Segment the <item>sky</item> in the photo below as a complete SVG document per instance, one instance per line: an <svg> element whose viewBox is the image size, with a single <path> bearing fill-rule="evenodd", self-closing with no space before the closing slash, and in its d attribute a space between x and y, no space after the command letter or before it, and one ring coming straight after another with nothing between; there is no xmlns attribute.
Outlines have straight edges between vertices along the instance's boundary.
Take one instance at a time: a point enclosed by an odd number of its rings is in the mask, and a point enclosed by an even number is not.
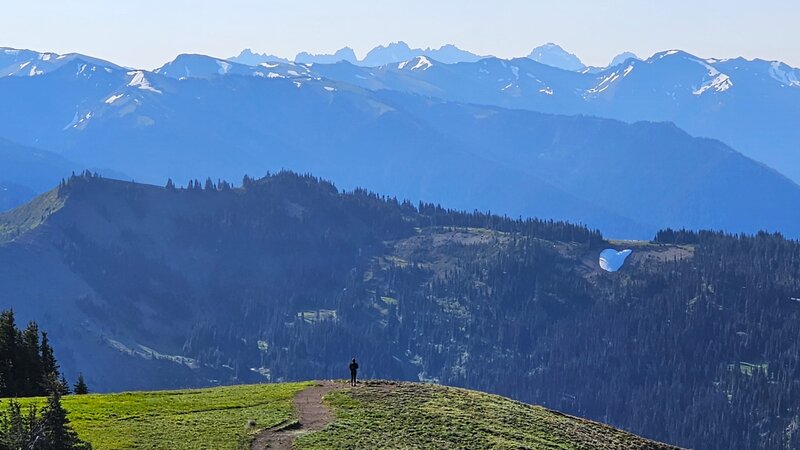
<svg viewBox="0 0 800 450"><path fill-rule="evenodd" d="M314 1L304 0L0 0L0 46L66 53L79 52L131 67L153 69L183 53L200 53L220 57L232 57L245 48L291 58L298 52L328 53L349 45L361 57L376 45L402 40L414 47L436 47L450 43L479 54L512 57L528 55L533 47L549 42L557 43L590 65L604 66L618 53L631 50L642 58L667 49L679 48L702 57L724 58L741 56L783 61L800 68L800 50L795 31L800 19L800 0L733 0L711 2L700 0L480 0L413 0L397 1L363 0Z"/></svg>

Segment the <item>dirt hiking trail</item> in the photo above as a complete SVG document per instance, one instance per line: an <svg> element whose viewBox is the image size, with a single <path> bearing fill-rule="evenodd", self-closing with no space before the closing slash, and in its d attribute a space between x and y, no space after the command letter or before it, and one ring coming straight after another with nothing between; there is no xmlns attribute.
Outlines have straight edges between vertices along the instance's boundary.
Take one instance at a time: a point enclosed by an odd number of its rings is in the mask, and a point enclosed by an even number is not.
<svg viewBox="0 0 800 450"><path fill-rule="evenodd" d="M261 432L252 443L251 450L290 450L295 437L299 435L320 430L332 421L330 410L323 403L322 398L332 391L345 388L346 384L342 382L326 381L320 381L315 385L302 391L296 395L293 402L297 418L297 421L286 422Z"/></svg>

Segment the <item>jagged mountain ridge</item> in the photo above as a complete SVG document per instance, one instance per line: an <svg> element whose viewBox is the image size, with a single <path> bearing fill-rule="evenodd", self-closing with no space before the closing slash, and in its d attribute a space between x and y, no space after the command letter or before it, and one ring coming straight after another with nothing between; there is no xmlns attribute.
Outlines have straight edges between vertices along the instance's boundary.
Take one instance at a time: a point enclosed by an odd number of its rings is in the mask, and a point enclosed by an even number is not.
<svg viewBox="0 0 800 450"><path fill-rule="evenodd" d="M384 45L377 46L369 51L363 59L359 59L352 48L344 47L331 54L314 54L304 51L299 53L294 57L293 62L305 64L333 64L343 61L356 65L367 67L377 67L389 64L398 63L422 56L429 57L444 63L451 64L462 62L473 62L490 57L490 55L480 55L459 48L452 44L446 44L436 48L412 48L402 40ZM533 49L527 57L541 63L566 70L577 71L588 69L598 71L604 69L599 67L586 67L577 56L564 50L560 45L548 43ZM264 63L281 62L285 63L292 62L288 59L265 53L261 54L255 53L249 48L244 50L238 55L227 59L232 62L249 65L258 65ZM623 52L612 59L611 63L608 67L612 67L632 57L638 59L632 52Z"/></svg>
<svg viewBox="0 0 800 450"><path fill-rule="evenodd" d="M524 58L510 60L484 59L475 63L450 65L427 59L426 70L407 70L418 65L413 62L368 69L345 64L314 67L321 76L344 81L371 89L389 89L463 102L562 114L587 114L633 122L641 120L670 121L694 135L720 139L746 155L773 167L796 181L800 180L800 158L795 150L800 134L794 123L800 115L800 70L776 61L734 59L728 60L703 59L681 51L665 51L643 61L630 59L625 63L599 71L586 69L583 73L559 69Z"/></svg>
<svg viewBox="0 0 800 450"><path fill-rule="evenodd" d="M714 141L692 138L669 124L630 124L585 117L568 117L443 101L393 90L367 89L318 74L317 67L362 70L348 64L306 66L286 64L243 66L199 55L184 55L156 72L106 68L76 59L51 72L33 77L0 77L0 100L16 101L16 109L0 111L0 135L56 151L87 166L117 169L136 179L162 183L170 176L180 183L189 178L239 179L244 173L288 168L318 173L351 188L361 185L404 198L429 199L459 208L476 208L514 215L563 218L602 228L613 235L646 237L662 226L723 229L750 232L765 229L796 235L798 223L793 211L759 200L766 196L793 203L799 188L776 173ZM441 77L470 65L443 65L421 57L395 69L383 69L386 80L402 74L399 85L421 72ZM475 69L485 64L513 73L509 61L482 60ZM532 67L560 71L527 60ZM746 178L749 184L731 182ZM357 81L359 72L349 72Z"/></svg>
<svg viewBox="0 0 800 450"><path fill-rule="evenodd" d="M343 61L356 65L368 67L373 67L405 61L418 56L428 56L447 63L473 62L485 57L461 49L451 44L445 44L438 48L412 48L402 40L385 45L380 45L370 50L362 60L358 58L352 48L346 47L338 50L332 54L312 54L308 52L300 52L294 58L294 63L309 64L333 64ZM250 49L245 49L237 56L228 58L229 61L242 64L255 65L278 62L289 63L288 59L266 54L253 53Z"/></svg>
<svg viewBox="0 0 800 450"><path fill-rule="evenodd" d="M467 64L449 65L430 55L423 57L404 53L410 59L380 67L365 68L343 63L315 67L314 72L321 76L373 89L390 89L464 102L563 114L587 114L619 119L630 122L640 120L672 121L692 134L720 139L747 155L780 171L797 182L800 178L800 162L794 147L800 136L792 124L800 115L800 70L777 61L747 60L740 58L723 60L702 58L677 50L658 53L643 61L630 54L619 55L608 68L585 68L581 74L548 66L532 64L527 57L512 60L486 59Z"/></svg>

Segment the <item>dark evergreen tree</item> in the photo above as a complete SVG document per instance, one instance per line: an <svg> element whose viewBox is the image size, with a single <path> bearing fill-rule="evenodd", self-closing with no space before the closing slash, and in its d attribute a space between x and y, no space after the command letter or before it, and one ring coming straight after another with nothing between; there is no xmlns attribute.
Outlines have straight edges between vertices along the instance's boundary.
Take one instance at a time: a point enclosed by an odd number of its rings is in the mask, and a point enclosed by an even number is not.
<svg viewBox="0 0 800 450"><path fill-rule="evenodd" d="M20 397L45 395L54 388L58 388L61 395L69 394L69 386L65 378L59 371L59 367L54 355L47 333L41 332L41 339L38 325L33 321L22 331L16 328L13 311L0 311L0 370L0 397ZM56 385L52 385L52 380L56 380Z"/></svg>
<svg viewBox="0 0 800 450"><path fill-rule="evenodd" d="M77 381L74 386L74 391L73 389L74 394L79 395L84 395L89 393L89 390L82 373L79 373Z"/></svg>
<svg viewBox="0 0 800 450"><path fill-rule="evenodd" d="M69 395L70 393L70 389L69 384L65 376L62 374L58 382L58 388L60 395L64 396L65 395Z"/></svg>
<svg viewBox="0 0 800 450"><path fill-rule="evenodd" d="M41 420L42 424L41 428L42 444L39 448L43 450L59 450L88 449L92 448L89 444L79 439L76 432L72 428L69 422L66 411L61 404L61 394L59 389L54 389L48 398L47 405L43 410ZM61 383L53 379L54 383L59 384Z"/></svg>
<svg viewBox="0 0 800 450"><path fill-rule="evenodd" d="M0 391L0 397L9 397L13 396L17 393L20 386L20 381L18 376L20 355L19 346L20 343L19 332L16 327L13 310L0 312L0 377L3 381L2 391Z"/></svg>
<svg viewBox="0 0 800 450"><path fill-rule="evenodd" d="M52 347L50 345L48 335L46 332L42 332L41 345L41 362L43 378L42 378L41 382L46 385L51 376L58 377L59 369Z"/></svg>
<svg viewBox="0 0 800 450"><path fill-rule="evenodd" d="M40 383L43 371L40 351L39 332L38 326L32 321L22 333L21 340L21 358L19 370L24 388L18 395L23 396L31 396L41 394Z"/></svg>
<svg viewBox="0 0 800 450"><path fill-rule="evenodd" d="M31 405L25 413L19 404L16 400L12 399L7 401L6 410L0 414L0 449L5 450L38 449L37 435L41 432L41 423L38 419L35 405Z"/></svg>

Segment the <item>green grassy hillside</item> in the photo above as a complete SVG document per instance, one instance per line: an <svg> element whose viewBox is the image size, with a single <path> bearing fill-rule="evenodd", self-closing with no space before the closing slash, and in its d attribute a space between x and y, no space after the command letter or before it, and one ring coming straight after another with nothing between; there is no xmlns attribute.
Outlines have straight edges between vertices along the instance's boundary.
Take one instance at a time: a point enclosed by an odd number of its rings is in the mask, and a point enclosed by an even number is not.
<svg viewBox="0 0 800 450"><path fill-rule="evenodd" d="M259 429L272 427L293 417L292 398L312 383L291 383L287 384L250 385L190 390L121 393L117 394L93 394L82 396L64 396L62 403L69 412L69 419L81 438L91 443L95 450L130 449L168 449L172 450L219 449L241 449ZM23 405L32 402L44 403L44 399L23 399Z"/></svg>
<svg viewBox="0 0 800 450"><path fill-rule="evenodd" d="M300 436L293 447L304 450L343 449L535 449L669 449L673 447L645 439L602 424L566 415L538 406L529 405L498 396L480 392L428 384L375 382L353 389L337 390L326 397L326 402L333 410L337 420L321 431Z"/></svg>
<svg viewBox="0 0 800 450"><path fill-rule="evenodd" d="M90 442L96 450L125 449L235 449L248 448L253 438L262 430L275 427L290 430L294 449L610 449L668 449L672 448L604 425L496 396L474 391L418 383L367 382L353 389L340 382L323 399L324 406L329 408L332 422L316 433L305 431L302 422L297 427L298 412L292 401L298 393L312 387L313 383L266 384L177 391L143 392L65 397L63 401L73 425L81 438ZM27 402L44 400L30 398Z"/></svg>

